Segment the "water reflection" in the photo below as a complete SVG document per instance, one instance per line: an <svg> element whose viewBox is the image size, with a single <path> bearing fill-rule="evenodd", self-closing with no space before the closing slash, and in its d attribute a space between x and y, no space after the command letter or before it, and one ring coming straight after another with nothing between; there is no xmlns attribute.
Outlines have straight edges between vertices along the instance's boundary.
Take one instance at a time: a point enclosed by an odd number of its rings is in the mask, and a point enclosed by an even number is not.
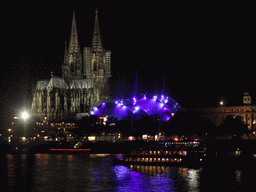
<svg viewBox="0 0 256 192"><path fill-rule="evenodd" d="M163 168L156 166L134 166L132 165L128 167L121 165L116 165L112 167L114 171L117 178L116 183L116 187L113 189L116 191L176 191L175 188L174 183L172 178L165 177L164 175L158 173L162 172L160 171L165 171L164 166Z"/></svg>
<svg viewBox="0 0 256 192"><path fill-rule="evenodd" d="M242 171L240 170L235 170L235 176L238 183L239 186L241 183L241 177Z"/></svg>
<svg viewBox="0 0 256 192"><path fill-rule="evenodd" d="M228 191L244 189L253 189L255 178L254 173L256 169L232 169L228 167L220 166L215 167L211 166L195 169L196 168L179 167L157 166L135 165L130 165L126 166L113 164L111 155L93 155L47 154L6 154L1 156L1 168L1 186L9 189L5 191L98 191Z"/></svg>
<svg viewBox="0 0 256 192"><path fill-rule="evenodd" d="M130 189L135 190L140 190L145 191L149 189L157 191L199 191L200 182L199 182L202 169L198 169L179 167L157 166L133 165L126 166L120 165L115 165L113 169L119 182L125 186L119 186L119 190L120 188L126 186L134 186ZM144 186L141 188L138 186Z"/></svg>

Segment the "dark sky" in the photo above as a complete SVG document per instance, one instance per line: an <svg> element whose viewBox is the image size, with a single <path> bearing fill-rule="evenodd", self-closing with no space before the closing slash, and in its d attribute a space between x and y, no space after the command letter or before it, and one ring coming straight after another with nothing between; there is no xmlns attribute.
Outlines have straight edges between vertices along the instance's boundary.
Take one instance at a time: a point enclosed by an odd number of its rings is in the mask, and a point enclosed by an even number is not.
<svg viewBox="0 0 256 192"><path fill-rule="evenodd" d="M131 3L132 2L114 4L109 2L92 4L85 1L83 4L69 2L56 4L42 3L31 4L21 3L13 3L6 5L1 14L2 52L2 60L0 101L2 124L5 124L9 116L17 115L23 109L31 89L31 84L41 79L49 79L52 70L56 76L61 76L61 66L63 62L65 40L69 41L72 21L72 11L75 10L79 44L82 52L84 46L91 46L95 16L95 10L98 6L100 31L104 48L111 51L111 57L112 77L111 81L113 97L129 95L134 91L134 85L136 70L139 72L137 92L162 92L163 79L165 75L165 85L164 92L172 96L179 102L181 106L189 107L215 106L222 97L228 105L241 105L243 92L248 91L252 96L252 101L256 100L255 79L255 14L250 4L197 4Z"/></svg>

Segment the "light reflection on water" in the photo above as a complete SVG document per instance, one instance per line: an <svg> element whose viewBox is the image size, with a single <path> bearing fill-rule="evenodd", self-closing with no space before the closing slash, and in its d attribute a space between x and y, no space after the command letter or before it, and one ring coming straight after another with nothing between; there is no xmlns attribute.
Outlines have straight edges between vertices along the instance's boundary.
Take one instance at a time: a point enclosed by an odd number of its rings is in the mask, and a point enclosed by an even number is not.
<svg viewBox="0 0 256 192"><path fill-rule="evenodd" d="M9 154L0 157L5 160L1 166L2 174L1 176L5 175L2 181L4 185L8 185L10 191L26 191L115 191L210 191L214 190L223 191L222 189L242 189L245 187L250 188L252 187L255 176L252 176L253 170L227 169L223 167L190 168L182 167L155 166L135 165L130 165L126 166L120 165L114 165L112 161L112 155L86 155L50 154L33 154L29 155L23 154L19 155Z"/></svg>

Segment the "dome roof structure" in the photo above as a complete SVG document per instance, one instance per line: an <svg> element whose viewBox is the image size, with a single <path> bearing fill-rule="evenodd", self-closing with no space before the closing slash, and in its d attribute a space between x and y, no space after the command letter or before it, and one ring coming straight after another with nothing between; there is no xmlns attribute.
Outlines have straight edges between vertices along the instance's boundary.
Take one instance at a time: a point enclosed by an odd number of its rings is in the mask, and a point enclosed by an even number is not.
<svg viewBox="0 0 256 192"><path fill-rule="evenodd" d="M159 115L161 121L167 121L177 112L181 110L181 108L179 104L172 98L167 96L161 95L149 95L146 94L142 95L138 98L134 97L131 99L127 99L111 100L107 102L103 103L98 106L93 107L90 113L92 115L102 116L100 117L106 116L110 117L112 116L117 117L119 121L125 117L129 117L133 116L135 118L140 116L153 115Z"/></svg>

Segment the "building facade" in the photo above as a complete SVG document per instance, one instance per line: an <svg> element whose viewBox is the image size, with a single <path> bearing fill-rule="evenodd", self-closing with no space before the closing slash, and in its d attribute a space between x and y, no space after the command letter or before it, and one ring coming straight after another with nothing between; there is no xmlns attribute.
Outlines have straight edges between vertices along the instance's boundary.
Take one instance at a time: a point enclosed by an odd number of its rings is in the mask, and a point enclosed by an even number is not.
<svg viewBox="0 0 256 192"><path fill-rule="evenodd" d="M67 43L65 43L64 61L62 67L62 77L56 77L52 75L50 80L42 80L37 82L32 94L31 113L34 117L42 118L46 117L49 119L62 119L78 117L78 118L87 114L93 106L98 105L109 98L109 89L108 78L111 77L111 65L110 61L111 57L111 52L107 50L103 49L99 28L98 12L96 9L96 15L92 43L91 47L85 47L82 55L79 45L75 18L75 14L73 11L73 16L70 41L69 42L69 46L67 49Z"/></svg>
<svg viewBox="0 0 256 192"><path fill-rule="evenodd" d="M226 117L230 115L235 117L237 116L241 116L243 120L244 124L246 124L247 125L249 130L253 131L253 134L255 134L256 114L256 105L251 105L251 96L249 96L249 93L245 93L243 97L243 106L223 106L223 102L219 104L222 106L217 107L199 108L195 109L191 109L189 110L196 113L204 119L208 119L217 126L221 125L224 121Z"/></svg>

